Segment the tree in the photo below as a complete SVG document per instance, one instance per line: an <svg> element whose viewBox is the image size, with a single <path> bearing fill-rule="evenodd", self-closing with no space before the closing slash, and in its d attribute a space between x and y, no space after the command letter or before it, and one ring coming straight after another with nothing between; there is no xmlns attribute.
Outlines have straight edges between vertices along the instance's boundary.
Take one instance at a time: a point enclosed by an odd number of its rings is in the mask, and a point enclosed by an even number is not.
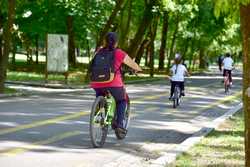
<svg viewBox="0 0 250 167"><path fill-rule="evenodd" d="M246 161L245 165L250 167L250 69L249 71L250 63L250 17L249 13L250 9L250 3L246 4L241 4L240 7L241 27L243 39L243 101L245 120L245 157Z"/></svg>
<svg viewBox="0 0 250 167"><path fill-rule="evenodd" d="M221 4L218 0L215 4L215 15L218 16L220 15L220 12L234 12L240 10L240 18L242 38L243 58L243 88L242 92L243 102L243 106L245 121L245 166L250 166L250 72L249 68L250 64L250 13L249 15L250 7L250 1L248 0L239 0L237 6L235 6L235 3L232 3L231 0L227 0L224 4Z"/></svg>
<svg viewBox="0 0 250 167"><path fill-rule="evenodd" d="M145 0L145 8L142 20L133 39L131 43L130 44L128 51L129 55L133 58L136 57L137 53L142 42L146 31L151 24L153 19L153 10L154 6L158 5L158 1L156 0L153 1Z"/></svg>
<svg viewBox="0 0 250 167"><path fill-rule="evenodd" d="M117 14L119 12L123 5L125 0L117 0L116 3L116 5L109 18L104 27L101 31L99 39L97 45L98 48L102 43L105 35L109 30L113 22L114 21Z"/></svg>
<svg viewBox="0 0 250 167"><path fill-rule="evenodd" d="M150 68L150 76L153 77L154 75L154 66L155 50L155 46L154 42L156 37L157 29L159 17L156 13L156 16L154 16L153 23L151 24L150 31L150 41L149 46L150 56L150 60L149 64Z"/></svg>
<svg viewBox="0 0 250 167"><path fill-rule="evenodd" d="M163 70L164 68L165 52L167 39L168 25L168 13L169 12L165 11L163 13L163 19L162 34L161 41L159 60L159 70Z"/></svg>
<svg viewBox="0 0 250 167"><path fill-rule="evenodd" d="M7 23L3 28L3 41L4 41L2 57L1 55L0 60L0 93L4 93L4 83L6 79L9 56L11 41L11 34L13 30L13 26L15 14L15 8L16 0L8 0L8 12ZM1 51L2 53L2 50Z"/></svg>

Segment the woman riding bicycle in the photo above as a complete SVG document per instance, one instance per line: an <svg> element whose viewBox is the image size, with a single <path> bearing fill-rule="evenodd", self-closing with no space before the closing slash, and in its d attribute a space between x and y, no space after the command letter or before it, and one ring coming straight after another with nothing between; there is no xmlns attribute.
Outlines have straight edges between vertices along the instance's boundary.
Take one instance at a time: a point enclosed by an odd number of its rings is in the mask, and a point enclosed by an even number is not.
<svg viewBox="0 0 250 167"><path fill-rule="evenodd" d="M108 90L115 99L117 108L116 112L117 114L117 121L116 119L117 126L115 130L119 131L120 132L124 132L125 130L123 126L124 112L126 108L126 94L123 81L122 78L121 70L121 65L124 64L128 65L131 68L137 72L142 70L137 63L136 63L129 57L127 53L117 47L118 41L118 37L116 33L114 32L110 32L106 34L103 47L100 48L96 51L99 52L104 49L111 51L114 51L114 64L115 74L114 78L111 82L105 83L101 83L91 82L90 85L95 91L96 93L96 97L103 95Z"/></svg>
<svg viewBox="0 0 250 167"><path fill-rule="evenodd" d="M175 87L177 84L180 87L181 91L181 96L185 96L184 89L184 76L186 75L190 76L190 75L187 70L185 66L182 63L182 58L180 54L178 53L176 53L174 61L174 65L171 67L170 71L172 75L171 80L171 90L169 99L171 100L172 99Z"/></svg>

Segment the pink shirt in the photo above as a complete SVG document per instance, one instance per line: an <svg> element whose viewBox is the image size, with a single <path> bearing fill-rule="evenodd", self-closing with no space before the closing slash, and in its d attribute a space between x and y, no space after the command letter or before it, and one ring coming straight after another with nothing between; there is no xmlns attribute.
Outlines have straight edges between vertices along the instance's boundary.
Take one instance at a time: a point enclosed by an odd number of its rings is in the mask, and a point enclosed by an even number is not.
<svg viewBox="0 0 250 167"><path fill-rule="evenodd" d="M91 82L90 85L91 88L95 88L112 87L123 87L124 85L123 81L122 80L121 73L119 69L121 66L125 57L128 54L120 49L116 49L115 54L115 61L114 65L115 67L115 71L116 71L114 80L108 83L95 83Z"/></svg>

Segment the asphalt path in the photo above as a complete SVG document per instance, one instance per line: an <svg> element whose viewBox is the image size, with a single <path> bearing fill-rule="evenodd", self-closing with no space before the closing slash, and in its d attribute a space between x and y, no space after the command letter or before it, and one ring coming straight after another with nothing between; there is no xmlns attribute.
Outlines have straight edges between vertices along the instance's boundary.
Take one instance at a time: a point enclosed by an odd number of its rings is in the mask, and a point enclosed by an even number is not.
<svg viewBox="0 0 250 167"><path fill-rule="evenodd" d="M127 85L127 91L131 100L131 107L132 115L127 137L123 140L117 140L111 129L103 149L96 149L92 148L89 136L89 115L92 104L94 100L94 91L90 89L81 89L77 90L67 89L57 89L25 87L18 86L30 92L28 96L12 97L0 99L0 167L84 167L119 166L148 166L153 161L172 149L213 120L222 115L241 101L241 78L234 78L234 85L229 95L225 94L221 82L222 78L213 76L199 76L186 79L186 96L183 98L179 107L175 109L172 108L172 102L168 100L170 85L168 80L161 80L149 83L131 84Z"/></svg>

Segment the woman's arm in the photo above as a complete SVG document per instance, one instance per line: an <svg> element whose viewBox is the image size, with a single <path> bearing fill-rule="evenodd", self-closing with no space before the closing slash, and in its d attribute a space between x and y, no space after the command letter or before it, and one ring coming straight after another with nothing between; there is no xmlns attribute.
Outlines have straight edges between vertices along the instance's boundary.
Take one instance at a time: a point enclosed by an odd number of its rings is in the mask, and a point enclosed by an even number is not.
<svg viewBox="0 0 250 167"><path fill-rule="evenodd" d="M127 55L126 55L123 61L124 65L125 64L137 72L142 71L141 67L135 62Z"/></svg>

